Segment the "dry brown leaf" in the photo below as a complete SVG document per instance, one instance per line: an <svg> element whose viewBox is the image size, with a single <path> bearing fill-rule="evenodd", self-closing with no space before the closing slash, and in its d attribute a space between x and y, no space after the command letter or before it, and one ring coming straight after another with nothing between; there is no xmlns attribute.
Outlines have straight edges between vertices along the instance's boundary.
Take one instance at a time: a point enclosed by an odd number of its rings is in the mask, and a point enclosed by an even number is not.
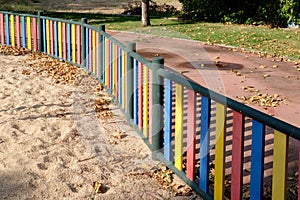
<svg viewBox="0 0 300 200"><path fill-rule="evenodd" d="M114 138L118 139L122 139L123 137L123 135L121 131L118 131L114 133L113 136Z"/></svg>
<svg viewBox="0 0 300 200"><path fill-rule="evenodd" d="M24 75L30 75L30 71L25 69L22 71L23 76Z"/></svg>
<svg viewBox="0 0 300 200"><path fill-rule="evenodd" d="M267 68L267 66L265 65L260 65L260 68L265 69L263 68Z"/></svg>
<svg viewBox="0 0 300 200"><path fill-rule="evenodd" d="M241 72L237 72L236 74L237 76L241 76Z"/></svg>
<svg viewBox="0 0 300 200"><path fill-rule="evenodd" d="M106 192L106 188L105 185L104 185L101 183L97 181L94 181L93 184L93 186L95 193L105 193Z"/></svg>

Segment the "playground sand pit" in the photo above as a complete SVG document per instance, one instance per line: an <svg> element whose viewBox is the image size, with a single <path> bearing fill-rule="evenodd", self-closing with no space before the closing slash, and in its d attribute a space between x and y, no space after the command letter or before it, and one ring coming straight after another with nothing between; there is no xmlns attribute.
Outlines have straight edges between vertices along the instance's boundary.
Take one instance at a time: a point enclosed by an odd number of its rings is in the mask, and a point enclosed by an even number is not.
<svg viewBox="0 0 300 200"><path fill-rule="evenodd" d="M173 174L158 162L152 161L150 151L137 134L127 125L124 117L118 109L111 103L111 99L95 79L88 75L85 71L67 64L56 61L44 55L11 49L5 51L1 46L0 62L0 105L0 199L139 199L166 199L178 198L195 199L199 198Z"/></svg>

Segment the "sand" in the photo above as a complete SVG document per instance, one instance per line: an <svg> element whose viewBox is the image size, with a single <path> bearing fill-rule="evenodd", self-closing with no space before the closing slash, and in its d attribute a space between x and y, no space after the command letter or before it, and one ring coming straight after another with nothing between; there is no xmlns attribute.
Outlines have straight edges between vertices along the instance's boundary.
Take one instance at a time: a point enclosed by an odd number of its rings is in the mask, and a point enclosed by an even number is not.
<svg viewBox="0 0 300 200"><path fill-rule="evenodd" d="M110 102L110 98L99 86L96 80L82 70L73 68L68 70L73 70L73 81L62 80L62 76L53 70L47 73L41 59L52 61L47 57L39 58L30 54L17 56L0 54L0 152L0 199L170 199L174 198L181 199L199 199L196 195L187 187L159 163L151 160L151 153L135 131L125 123L126 121L120 110ZM173 180L168 184L163 181L159 181L160 177L169 177ZM98 107L100 111L95 110L95 102L99 102ZM177 196L182 194L191 196Z"/></svg>

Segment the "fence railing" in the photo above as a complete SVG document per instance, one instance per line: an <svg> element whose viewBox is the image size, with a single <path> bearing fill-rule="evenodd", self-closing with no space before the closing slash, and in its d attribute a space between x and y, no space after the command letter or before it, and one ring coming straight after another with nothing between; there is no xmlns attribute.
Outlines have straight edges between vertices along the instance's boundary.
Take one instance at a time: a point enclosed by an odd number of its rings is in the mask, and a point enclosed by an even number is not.
<svg viewBox="0 0 300 200"><path fill-rule="evenodd" d="M245 186L250 186L250 199L264 199L264 184L272 185L272 199L287 199L288 166L298 166L299 158L289 157L289 143L293 140L297 147L300 139L300 128L296 127L210 90L185 78L179 74L173 72L164 67L164 58L154 58L150 62L138 54L134 43L126 45L126 46L105 32L105 25L97 27L88 25L86 18L78 22L46 17L39 15L30 15L5 12L0 12L0 41L2 45L9 45L43 52L58 59L84 68L99 80L106 88L114 98L128 119L128 123L132 124L153 152L153 158L161 160L205 199L223 199L227 197L231 199L241 199Z"/></svg>

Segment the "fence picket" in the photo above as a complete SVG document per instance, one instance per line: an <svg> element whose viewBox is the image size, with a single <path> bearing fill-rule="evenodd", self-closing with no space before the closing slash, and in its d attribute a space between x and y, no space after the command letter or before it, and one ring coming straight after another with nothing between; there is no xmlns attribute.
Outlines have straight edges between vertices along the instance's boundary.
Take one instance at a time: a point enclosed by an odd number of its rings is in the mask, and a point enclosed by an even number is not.
<svg viewBox="0 0 300 200"><path fill-rule="evenodd" d="M199 177L200 177L199 185L200 189L207 193L209 192L209 159L210 153L209 155L210 145L210 128L211 108L211 100L208 98L202 95L201 100L201 110L200 139L200 173Z"/></svg>
<svg viewBox="0 0 300 200"><path fill-rule="evenodd" d="M33 46L33 50L36 51L38 50L38 41L37 26L37 18L32 18L32 36Z"/></svg>
<svg viewBox="0 0 300 200"><path fill-rule="evenodd" d="M263 197L263 182L264 162L264 158L265 136L265 125L260 122L256 121L258 120L253 120L252 125L252 146L251 165L250 186L250 199L253 200L258 199L262 199Z"/></svg>
<svg viewBox="0 0 300 200"><path fill-rule="evenodd" d="M149 137L148 126L149 120L148 122L149 106L149 101L148 97L149 91L149 81L148 83L149 75L149 68L147 67L144 68L143 81L143 118L143 132L144 136L148 138Z"/></svg>
<svg viewBox="0 0 300 200"><path fill-rule="evenodd" d="M231 168L232 166L231 181L231 199L233 200L237 200L242 199L243 174L243 170L244 148L244 128L245 120L244 115L236 111L233 111L233 121L232 142L232 163Z"/></svg>
<svg viewBox="0 0 300 200"><path fill-rule="evenodd" d="M4 18L4 14L2 13L0 13L0 28L1 42L3 44L5 44L5 33Z"/></svg>
<svg viewBox="0 0 300 200"><path fill-rule="evenodd" d="M123 58L122 54L122 50L123 49L119 48L119 64L118 68L119 66L118 72L119 70L119 85L118 83L119 89L118 95L119 104L122 105L122 86L123 88L122 83L122 77L123 79L122 75L123 77L122 72L122 56Z"/></svg>
<svg viewBox="0 0 300 200"><path fill-rule="evenodd" d="M32 50L32 32L31 19L30 17L26 17L26 21L27 29L26 27L27 33L27 48L31 50Z"/></svg>
<svg viewBox="0 0 300 200"><path fill-rule="evenodd" d="M275 130L274 133L274 152L273 165L272 192L272 196L273 198L286 199L287 195L287 167L288 149L289 137L286 135L280 132Z"/></svg>
<svg viewBox="0 0 300 200"><path fill-rule="evenodd" d="M21 24L22 38L22 47L26 48L26 23L25 18L23 15L21 18Z"/></svg>
<svg viewBox="0 0 300 200"><path fill-rule="evenodd" d="M6 32L5 36L6 34L6 45L10 45L10 30L9 26L10 28L9 23L9 15L7 14L5 14L5 20Z"/></svg>
<svg viewBox="0 0 300 200"><path fill-rule="evenodd" d="M67 31L66 23L62 23L62 58L65 60L67 60L67 35L66 31Z"/></svg>
<svg viewBox="0 0 300 200"><path fill-rule="evenodd" d="M138 126L141 131L142 131L143 127L143 68L144 70L143 64L139 62L138 69Z"/></svg>
<svg viewBox="0 0 300 200"><path fill-rule="evenodd" d="M69 22L67 25L67 59L70 63L72 60L72 42L71 42L72 40L71 35L72 37L71 30L71 25Z"/></svg>
<svg viewBox="0 0 300 200"><path fill-rule="evenodd" d="M80 25L77 25L76 34L76 38L77 48L76 53L77 51L77 62L80 66L82 63L82 50L83 48L81 47L82 43L82 38L81 34L82 34Z"/></svg>
<svg viewBox="0 0 300 200"><path fill-rule="evenodd" d="M214 190L214 197L217 199L224 199L224 192L225 188L224 184L225 178L225 143L226 123L226 110L225 106L217 102L216 107L216 135L215 156L215 169Z"/></svg>
<svg viewBox="0 0 300 200"><path fill-rule="evenodd" d="M15 26L16 32L16 42L17 44L16 43L17 47L19 47L20 49L21 45L21 30L20 21L20 17L18 14L16 17L16 25L15 23L16 28Z"/></svg>
<svg viewBox="0 0 300 200"><path fill-rule="evenodd" d="M93 57L92 61L93 65L93 70L92 70L94 75L97 75L97 67L96 69L97 63L97 42L96 37L97 39L96 31L92 31L92 42L93 40L92 45L93 53L92 57Z"/></svg>
<svg viewBox="0 0 300 200"><path fill-rule="evenodd" d="M47 35L51 35L49 33L49 24L48 20L44 19L42 19L43 23L42 22L43 26L43 48L42 52L44 52L48 54L50 54L50 37Z"/></svg>
<svg viewBox="0 0 300 200"><path fill-rule="evenodd" d="M176 92L175 111L175 156L174 161L175 159L175 166L178 170L182 171L183 157L183 89L182 85L178 84L176 84Z"/></svg>
<svg viewBox="0 0 300 200"><path fill-rule="evenodd" d="M10 15L10 26L11 40L11 45L14 46L15 46L15 24L14 15Z"/></svg>
<svg viewBox="0 0 300 200"><path fill-rule="evenodd" d="M127 67L126 54L124 50L122 52L122 107L125 111L125 107L128 96L127 98L126 94L126 81L127 83L126 76Z"/></svg>
<svg viewBox="0 0 300 200"><path fill-rule="evenodd" d="M134 98L133 96L134 100L133 115L133 120L135 125L138 125L138 121L139 111L138 109L139 105L138 96L139 98L138 87L138 79L139 81L138 77L139 69L138 70L139 63L135 58L134 61L134 66L133 73L134 71L133 78Z"/></svg>
<svg viewBox="0 0 300 200"><path fill-rule="evenodd" d="M196 150L195 152L196 142L196 95L194 91L189 89L188 92L188 109L187 114L188 112L187 131L187 162L186 166L187 169L186 173L188 178L193 181L195 180L195 160Z"/></svg>
<svg viewBox="0 0 300 200"><path fill-rule="evenodd" d="M76 26L77 25L73 24L71 26L71 33L72 37L71 35L72 43L71 41L72 45L72 50L71 48L72 56L72 62L75 63L76 63Z"/></svg>
<svg viewBox="0 0 300 200"><path fill-rule="evenodd" d="M54 41L53 39L54 43L54 55L58 58L59 56L59 52L58 54L59 49L58 44L59 41L57 40L59 39L58 34L58 22L56 21L55 20L53 25L54 33Z"/></svg>
<svg viewBox="0 0 300 200"><path fill-rule="evenodd" d="M164 136L164 157L167 161L171 161L173 160L172 149L172 81L168 79L165 79L164 92Z"/></svg>

